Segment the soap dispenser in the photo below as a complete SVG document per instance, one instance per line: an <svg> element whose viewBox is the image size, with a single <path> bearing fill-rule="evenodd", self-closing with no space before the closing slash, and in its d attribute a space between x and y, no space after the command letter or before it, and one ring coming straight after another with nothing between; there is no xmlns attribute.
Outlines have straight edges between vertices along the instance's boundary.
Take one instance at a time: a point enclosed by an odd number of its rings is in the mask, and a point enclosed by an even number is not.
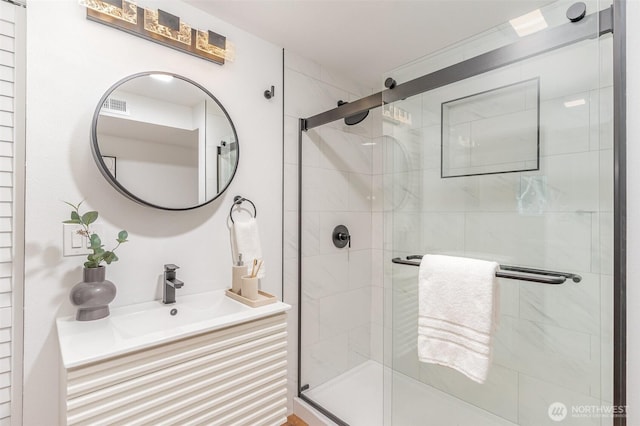
<svg viewBox="0 0 640 426"><path fill-rule="evenodd" d="M239 253L237 261L232 267L232 291L237 294L240 294L241 285L242 281L242 276L247 275L247 267L244 263L242 259L242 255L243 254Z"/></svg>

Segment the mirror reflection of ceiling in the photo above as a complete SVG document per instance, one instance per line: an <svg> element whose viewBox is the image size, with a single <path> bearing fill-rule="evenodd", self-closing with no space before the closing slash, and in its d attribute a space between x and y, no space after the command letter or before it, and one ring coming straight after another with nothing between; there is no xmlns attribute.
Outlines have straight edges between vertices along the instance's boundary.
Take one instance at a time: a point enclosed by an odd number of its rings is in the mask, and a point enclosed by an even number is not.
<svg viewBox="0 0 640 426"><path fill-rule="evenodd" d="M96 162L107 180L122 194L142 204L163 209L184 210L201 206L215 199L226 189L233 178L237 167L239 150L234 126L219 102L203 87L183 77L166 74L141 73L124 79L109 90L103 97L96 111L94 122L92 148Z"/></svg>

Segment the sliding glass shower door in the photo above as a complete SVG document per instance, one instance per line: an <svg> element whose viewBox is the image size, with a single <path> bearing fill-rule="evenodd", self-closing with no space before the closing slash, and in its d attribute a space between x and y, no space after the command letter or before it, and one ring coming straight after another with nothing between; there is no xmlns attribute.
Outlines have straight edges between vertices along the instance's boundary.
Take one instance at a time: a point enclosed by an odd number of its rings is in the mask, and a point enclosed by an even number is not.
<svg viewBox="0 0 640 426"><path fill-rule="evenodd" d="M593 38L382 106L384 135L384 179L386 191L385 294L390 300L384 338L390 349L385 362L391 373L386 383L387 425L510 425L583 424L604 425L613 424L607 408L613 405L613 214L612 35ZM418 271L416 255L439 254L496 261L500 264L580 275L579 283L569 278L561 284L499 278L499 324L495 333L493 358L486 383L480 384L451 368L418 361ZM460 45L392 72L396 81L405 82L519 39L513 27L509 23ZM557 2L539 13L550 27L562 20L570 3ZM587 5L587 14L608 7L593 1ZM391 258L400 258L404 263L391 263ZM550 281L547 274L539 281Z"/></svg>

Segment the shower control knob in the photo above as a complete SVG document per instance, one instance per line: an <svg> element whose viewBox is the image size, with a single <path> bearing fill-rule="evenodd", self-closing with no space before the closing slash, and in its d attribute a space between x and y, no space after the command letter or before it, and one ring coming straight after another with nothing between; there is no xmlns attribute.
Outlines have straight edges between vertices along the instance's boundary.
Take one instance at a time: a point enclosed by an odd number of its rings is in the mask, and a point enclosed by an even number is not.
<svg viewBox="0 0 640 426"><path fill-rule="evenodd" d="M343 225L339 225L334 228L332 235L332 239L334 244L337 248L343 248L348 245L350 249L351 245L351 237L347 228Z"/></svg>

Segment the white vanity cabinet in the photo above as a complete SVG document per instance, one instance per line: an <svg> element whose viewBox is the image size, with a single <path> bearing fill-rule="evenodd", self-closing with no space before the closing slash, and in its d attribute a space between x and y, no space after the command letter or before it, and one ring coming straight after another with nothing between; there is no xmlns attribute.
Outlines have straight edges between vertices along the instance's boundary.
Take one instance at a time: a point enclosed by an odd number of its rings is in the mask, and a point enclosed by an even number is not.
<svg viewBox="0 0 640 426"><path fill-rule="evenodd" d="M279 312L267 316L153 345L96 361L65 366L61 369L63 393L61 412L61 424L77 425L281 425L286 422L287 362L287 329L285 312Z"/></svg>

